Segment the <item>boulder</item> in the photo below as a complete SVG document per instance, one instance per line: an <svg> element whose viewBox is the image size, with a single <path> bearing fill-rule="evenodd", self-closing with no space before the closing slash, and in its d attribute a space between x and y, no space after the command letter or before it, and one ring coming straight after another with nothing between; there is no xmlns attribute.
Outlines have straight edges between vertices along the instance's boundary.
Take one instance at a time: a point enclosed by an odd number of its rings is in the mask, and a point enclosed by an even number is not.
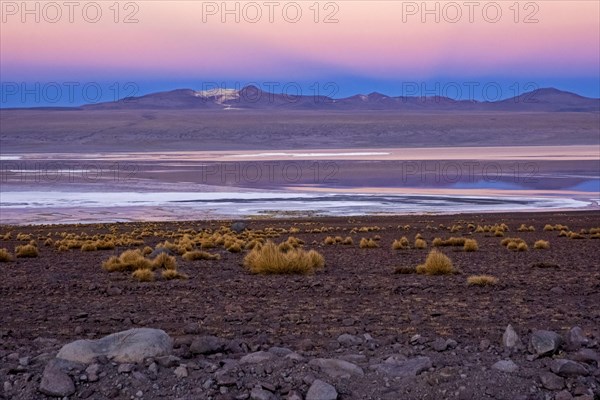
<svg viewBox="0 0 600 400"><path fill-rule="evenodd" d="M331 359L317 358L319 359L314 359L309 362L309 365L317 366L326 374L333 378L350 378L353 376L364 376L364 372L361 368L354 364L347 361L342 360L338 359Z"/></svg>
<svg viewBox="0 0 600 400"><path fill-rule="evenodd" d="M73 381L69 375L65 372L64 372L59 363L54 360L47 364L43 372L39 389L40 392L52 397L64 397L72 395L75 391L75 386Z"/></svg>
<svg viewBox="0 0 600 400"><path fill-rule="evenodd" d="M315 379L311 385L306 395L306 400L336 400L338 396L336 389L331 385L326 382L316 379Z"/></svg>
<svg viewBox="0 0 600 400"><path fill-rule="evenodd" d="M502 338L502 343L503 347L511 349L516 348L522 348L522 343L520 338L510 323L506 328Z"/></svg>
<svg viewBox="0 0 600 400"><path fill-rule="evenodd" d="M97 340L79 340L70 343L62 347L58 353L57 358L85 364L91 364L99 357L104 356L118 363L142 363L145 358L165 356L170 354L172 350L173 341L163 330L147 328L135 328L128 330L112 334Z"/></svg>
<svg viewBox="0 0 600 400"><path fill-rule="evenodd" d="M418 357L406 360L400 360L396 358L390 357L382 364L378 364L371 367L373 369L379 372L396 377L412 377L416 376L432 367L432 360L428 357Z"/></svg>
<svg viewBox="0 0 600 400"><path fill-rule="evenodd" d="M207 355L222 352L224 351L227 344L225 340L214 336L200 336L202 337L195 338L190 346L190 352L194 354L200 354Z"/></svg>
<svg viewBox="0 0 600 400"><path fill-rule="evenodd" d="M553 331L539 330L533 332L530 338L529 347L530 352L539 356L543 356L555 354L558 350L562 343L562 337Z"/></svg>
<svg viewBox="0 0 600 400"><path fill-rule="evenodd" d="M515 372L518 370L518 366L511 360L501 360L493 364L491 368L502 372L509 373Z"/></svg>
<svg viewBox="0 0 600 400"><path fill-rule="evenodd" d="M565 377L570 377L583 376L588 375L588 371L583 365L577 362L571 360L563 359L557 359L552 361L551 368L552 372L560 376Z"/></svg>
<svg viewBox="0 0 600 400"><path fill-rule="evenodd" d="M233 223L232 223L230 229L236 233L240 233L247 229L247 225L245 222L241 221L237 221Z"/></svg>

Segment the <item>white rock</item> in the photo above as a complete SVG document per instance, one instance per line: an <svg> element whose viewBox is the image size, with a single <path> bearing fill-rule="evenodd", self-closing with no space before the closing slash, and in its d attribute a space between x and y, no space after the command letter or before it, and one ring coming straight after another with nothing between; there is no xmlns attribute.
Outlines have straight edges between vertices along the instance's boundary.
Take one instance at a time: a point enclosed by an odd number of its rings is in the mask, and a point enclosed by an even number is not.
<svg viewBox="0 0 600 400"><path fill-rule="evenodd" d="M112 334L97 340L78 340L62 347L57 356L59 358L79 363L90 364L99 356L104 355L113 360L120 363L141 363L146 358L163 356L171 354L173 341L163 330L146 328L135 328L129 330Z"/></svg>

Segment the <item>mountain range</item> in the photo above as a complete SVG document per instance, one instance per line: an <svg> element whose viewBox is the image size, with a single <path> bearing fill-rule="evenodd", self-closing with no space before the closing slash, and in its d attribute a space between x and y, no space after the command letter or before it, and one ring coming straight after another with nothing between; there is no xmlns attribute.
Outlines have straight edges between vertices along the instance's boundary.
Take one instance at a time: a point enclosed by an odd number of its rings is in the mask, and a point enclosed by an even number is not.
<svg viewBox="0 0 600 400"><path fill-rule="evenodd" d="M254 110L330 110L350 111L371 110L396 111L512 111L535 112L600 112L600 99L584 97L573 93L552 88L543 88L528 92L515 97L497 101L456 100L448 97L438 96L422 97L400 96L394 97L375 92L366 95L360 94L344 98L335 99L325 96L287 95L268 92L251 85L238 90L234 89L218 89L203 91L197 91L190 89L180 89L149 94L142 96L125 98L115 102L108 102L84 105L78 108L86 110L122 110L133 109L164 110L187 109L210 110L233 110L237 109Z"/></svg>

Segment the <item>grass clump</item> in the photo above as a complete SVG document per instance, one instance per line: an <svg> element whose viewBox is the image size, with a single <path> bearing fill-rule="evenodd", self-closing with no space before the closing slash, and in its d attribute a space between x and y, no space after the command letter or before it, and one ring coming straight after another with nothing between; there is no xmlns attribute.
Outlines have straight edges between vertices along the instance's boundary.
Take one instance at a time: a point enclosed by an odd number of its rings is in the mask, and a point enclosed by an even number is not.
<svg viewBox="0 0 600 400"><path fill-rule="evenodd" d="M397 250L401 250L410 248L409 247L409 241L407 237L405 236L402 237L402 238L398 240L394 240L394 241L392 244L392 249Z"/></svg>
<svg viewBox="0 0 600 400"><path fill-rule="evenodd" d="M9 262L13 260L13 258L11 254L9 253L7 249L3 248L1 249L0 250L0 262Z"/></svg>
<svg viewBox="0 0 600 400"><path fill-rule="evenodd" d="M308 251L298 248L293 248L284 252L274 243L269 241L264 245L253 249L244 259L244 266L250 270L250 272L258 274L308 274L312 273L316 270L324 267L325 261L322 255L313 250Z"/></svg>
<svg viewBox="0 0 600 400"><path fill-rule="evenodd" d="M335 237L329 236L324 239L324 244L327 245L332 245L336 243Z"/></svg>
<svg viewBox="0 0 600 400"><path fill-rule="evenodd" d="M380 246L372 239L362 238L359 244L359 247L362 248L377 248Z"/></svg>
<svg viewBox="0 0 600 400"><path fill-rule="evenodd" d="M153 265L152 261L144 257L140 250L127 250L117 257L118 256L112 256L102 264L103 269L109 272L124 271L135 271L141 269L152 269Z"/></svg>
<svg viewBox="0 0 600 400"><path fill-rule="evenodd" d="M550 245L548 241L543 240L539 240L534 243L534 249L549 249L550 247Z"/></svg>
<svg viewBox="0 0 600 400"><path fill-rule="evenodd" d="M155 277L155 275L153 271L149 269L143 268L139 268L141 269L137 269L132 273L132 277L140 282L149 282L154 281Z"/></svg>
<svg viewBox="0 0 600 400"><path fill-rule="evenodd" d="M464 244L463 246L463 250L466 252L473 252L478 250L478 244L476 240L474 239L467 239Z"/></svg>
<svg viewBox="0 0 600 400"><path fill-rule="evenodd" d="M553 225L547 224L546 224L543 229L545 231L554 231L555 229Z"/></svg>
<svg viewBox="0 0 600 400"><path fill-rule="evenodd" d="M97 249L97 247L95 243L91 242L86 242L88 243L84 243L81 247L81 251L87 252L90 251L96 251Z"/></svg>
<svg viewBox="0 0 600 400"><path fill-rule="evenodd" d="M196 251L191 251L184 253L182 257L187 261L204 260L218 260L221 258L219 254L215 254L203 251L195 250Z"/></svg>
<svg viewBox="0 0 600 400"><path fill-rule="evenodd" d="M174 269L167 269L162 271L161 275L163 279L167 280L180 279L188 279L188 275L181 273Z"/></svg>
<svg viewBox="0 0 600 400"><path fill-rule="evenodd" d="M521 224L517 231L522 232L531 232L535 231L535 228L532 226L526 226L525 224Z"/></svg>
<svg viewBox="0 0 600 400"><path fill-rule="evenodd" d="M161 253L155 257L152 261L152 267L153 269L176 270L177 266L177 262L174 256L169 255L166 253Z"/></svg>
<svg viewBox="0 0 600 400"><path fill-rule="evenodd" d="M474 276L469 276L467 279L467 284L470 286L492 286L497 284L498 283L498 279L496 277L488 275L472 275Z"/></svg>
<svg viewBox="0 0 600 400"><path fill-rule="evenodd" d="M516 250L520 252L528 251L529 250L528 245L524 242L517 244L517 248Z"/></svg>
<svg viewBox="0 0 600 400"><path fill-rule="evenodd" d="M353 245L354 243L352 237L348 236L340 243L343 245Z"/></svg>
<svg viewBox="0 0 600 400"><path fill-rule="evenodd" d="M427 243L424 239L420 238L418 238L415 240L414 247L418 249L423 249L427 248Z"/></svg>
<svg viewBox="0 0 600 400"><path fill-rule="evenodd" d="M226 250L232 253L238 253L242 251L242 248L239 242L235 242L226 248Z"/></svg>
<svg viewBox="0 0 600 400"><path fill-rule="evenodd" d="M18 258L33 258L38 257L39 253L37 247L31 244L29 244L25 245L17 246L15 250L16 256Z"/></svg>
<svg viewBox="0 0 600 400"><path fill-rule="evenodd" d="M420 274L433 275L439 275L452 274L454 270L452 262L449 257L448 257L437 249L432 249L428 255L424 264L418 265L415 271Z"/></svg>

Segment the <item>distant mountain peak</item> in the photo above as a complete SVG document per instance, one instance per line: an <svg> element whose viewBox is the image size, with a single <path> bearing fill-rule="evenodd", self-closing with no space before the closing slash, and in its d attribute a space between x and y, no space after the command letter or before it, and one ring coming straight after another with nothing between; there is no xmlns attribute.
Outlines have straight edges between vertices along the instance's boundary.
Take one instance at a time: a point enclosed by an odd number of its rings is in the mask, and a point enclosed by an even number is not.
<svg viewBox="0 0 600 400"><path fill-rule="evenodd" d="M267 92L254 85L248 85L240 89L219 88L197 91L190 89L178 89L170 91L153 93L114 102L93 104L82 106L83 109L118 109L122 108L153 109L210 109L214 110L225 109L275 109L287 110L300 109L323 110L373 110L406 111L519 111L554 112L562 111L577 112L600 112L600 100L583 97L576 94L551 87L535 89L512 98L496 101L456 100L448 97L438 96L421 97L417 96L405 96L393 97L377 92L366 94L357 94L349 97L334 99L324 96L294 96Z"/></svg>

